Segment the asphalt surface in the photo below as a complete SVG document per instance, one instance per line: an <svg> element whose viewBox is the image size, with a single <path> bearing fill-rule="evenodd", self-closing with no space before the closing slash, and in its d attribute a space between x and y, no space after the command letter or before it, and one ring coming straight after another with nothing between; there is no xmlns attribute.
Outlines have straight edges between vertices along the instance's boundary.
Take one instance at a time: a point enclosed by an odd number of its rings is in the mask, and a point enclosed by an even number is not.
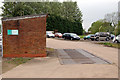
<svg viewBox="0 0 120 80"><path fill-rule="evenodd" d="M85 42L98 43L113 43L113 41L111 40L107 41L103 40L98 41L86 40L85 40L81 38L80 40L71 40L74 41L78 41ZM56 38L52 38L55 39L60 40L64 40L64 38L60 38L54 37ZM70 40L65 40L68 41L72 41Z"/></svg>
<svg viewBox="0 0 120 80"><path fill-rule="evenodd" d="M59 49L57 50L58 52L58 56L60 63L60 64L64 65L69 64L111 64L111 63L107 61L92 54L84 50L80 49Z"/></svg>
<svg viewBox="0 0 120 80"><path fill-rule="evenodd" d="M3 78L118 78L118 49L107 47L105 47L101 45L94 44L89 42L73 41L59 40L55 39L47 38L47 47L56 49L57 50L61 50L65 52L65 54L63 52L59 53L64 55L65 56L60 57L55 55L58 53L55 53L51 56L50 56L43 58L35 58L28 62L24 64L20 65L13 69L3 74L2 75ZM64 64L62 65L60 61L60 58L64 58L64 57L69 59L71 60L73 64ZM84 64L79 64L81 63L80 61L82 60L75 60L75 58L81 59L81 58L86 60L90 60L90 63L92 63L92 64L88 64L88 62ZM97 63L97 60L99 59L104 62L103 60L108 61L106 62L111 62L111 64L100 63L100 61L98 61L99 64L94 64L95 62ZM77 50L78 52L74 51L70 52L68 51L71 50ZM73 53L75 53L78 55L73 55ZM89 58L91 57L96 57L94 58ZM83 52L81 51L78 50L83 50ZM87 53L84 52L88 51L87 52ZM66 61L69 62L69 60Z"/></svg>

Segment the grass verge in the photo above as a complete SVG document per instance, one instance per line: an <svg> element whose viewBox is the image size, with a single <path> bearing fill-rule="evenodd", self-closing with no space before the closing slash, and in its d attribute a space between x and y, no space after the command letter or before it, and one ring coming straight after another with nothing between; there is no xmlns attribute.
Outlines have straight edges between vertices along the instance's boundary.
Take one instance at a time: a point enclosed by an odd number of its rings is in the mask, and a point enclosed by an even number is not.
<svg viewBox="0 0 120 80"><path fill-rule="evenodd" d="M49 57L55 53L55 49L51 48L46 48L47 52L46 50L47 56L49 56Z"/></svg>
<svg viewBox="0 0 120 80"><path fill-rule="evenodd" d="M8 59L8 60L4 62L8 63L18 65L25 63L33 58L10 58L12 59Z"/></svg>
<svg viewBox="0 0 120 80"><path fill-rule="evenodd" d="M25 63L33 58L3 58L2 61L2 73L4 73L8 71L21 64Z"/></svg>
<svg viewBox="0 0 120 80"><path fill-rule="evenodd" d="M120 43L109 43L105 42L107 43L96 43L99 44L104 45L108 47L110 47L119 48L120 50Z"/></svg>
<svg viewBox="0 0 120 80"><path fill-rule="evenodd" d="M32 59L34 58L26 58L20 57L22 58L3 58L2 61L2 73L4 73L16 67L21 64L25 63L31 60ZM53 56L53 55L55 52L56 51L52 48L46 48L47 52L46 50L47 55L49 55L49 57Z"/></svg>
<svg viewBox="0 0 120 80"><path fill-rule="evenodd" d="M86 35L79 35L80 38L84 38Z"/></svg>

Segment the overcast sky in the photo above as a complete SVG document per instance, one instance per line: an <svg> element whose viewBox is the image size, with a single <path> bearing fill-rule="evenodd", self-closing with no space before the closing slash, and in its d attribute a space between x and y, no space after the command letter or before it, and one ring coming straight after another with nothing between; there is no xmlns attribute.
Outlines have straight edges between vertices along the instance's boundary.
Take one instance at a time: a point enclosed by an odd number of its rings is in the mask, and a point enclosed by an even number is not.
<svg viewBox="0 0 120 80"><path fill-rule="evenodd" d="M117 12L118 10L118 4L119 0L76 0L78 3L78 5L83 14L83 28L87 30L91 25L92 23L100 19L103 19L105 15L105 14L110 13Z"/></svg>
<svg viewBox="0 0 120 80"><path fill-rule="evenodd" d="M91 25L92 23L100 19L103 19L105 15L105 14L115 12L119 11L118 10L118 4L119 0L71 0L73 1L77 1L79 7L82 12L83 16L83 28L87 30ZM3 0L0 0L0 6L4 5L2 3ZM62 1L64 0L60 0L58 1ZM1 13L2 13L1 9L0 12Z"/></svg>

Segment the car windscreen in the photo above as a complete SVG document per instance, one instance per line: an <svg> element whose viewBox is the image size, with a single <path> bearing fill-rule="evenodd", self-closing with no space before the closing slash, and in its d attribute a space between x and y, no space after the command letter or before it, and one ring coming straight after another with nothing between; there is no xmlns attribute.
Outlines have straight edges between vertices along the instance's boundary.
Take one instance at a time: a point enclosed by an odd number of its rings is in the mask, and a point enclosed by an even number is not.
<svg viewBox="0 0 120 80"><path fill-rule="evenodd" d="M48 32L45 34L52 34L54 33Z"/></svg>
<svg viewBox="0 0 120 80"><path fill-rule="evenodd" d="M57 33L59 35L63 35L61 33Z"/></svg>
<svg viewBox="0 0 120 80"><path fill-rule="evenodd" d="M77 34L69 34L72 36L77 36Z"/></svg>
<svg viewBox="0 0 120 80"><path fill-rule="evenodd" d="M98 32L100 33L96 33L95 35L99 35L100 37L104 37L109 36L109 33L105 32Z"/></svg>

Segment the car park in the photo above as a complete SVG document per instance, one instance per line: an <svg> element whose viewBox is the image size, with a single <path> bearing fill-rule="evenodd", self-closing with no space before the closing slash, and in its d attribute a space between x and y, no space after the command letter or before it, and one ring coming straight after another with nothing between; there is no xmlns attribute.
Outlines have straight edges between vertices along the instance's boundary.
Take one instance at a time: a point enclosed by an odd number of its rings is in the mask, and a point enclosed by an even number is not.
<svg viewBox="0 0 120 80"><path fill-rule="evenodd" d="M120 43L120 35L116 36L118 37L114 37L113 42L116 43Z"/></svg>
<svg viewBox="0 0 120 80"><path fill-rule="evenodd" d="M93 41L94 39L95 41L104 40L109 41L111 38L111 36L109 32L98 32L93 36L91 36L91 40Z"/></svg>
<svg viewBox="0 0 120 80"><path fill-rule="evenodd" d="M73 33L65 33L63 37L65 38L63 39L75 40L80 40L80 38L77 34Z"/></svg>
<svg viewBox="0 0 120 80"><path fill-rule="evenodd" d="M55 33L55 37L62 38L62 33Z"/></svg>
<svg viewBox="0 0 120 80"><path fill-rule="evenodd" d="M55 38L55 35L51 32L46 32L46 37L49 38Z"/></svg>
<svg viewBox="0 0 120 80"><path fill-rule="evenodd" d="M86 36L82 39L87 40L88 40L92 37L90 36L94 36L94 34L90 34Z"/></svg>

